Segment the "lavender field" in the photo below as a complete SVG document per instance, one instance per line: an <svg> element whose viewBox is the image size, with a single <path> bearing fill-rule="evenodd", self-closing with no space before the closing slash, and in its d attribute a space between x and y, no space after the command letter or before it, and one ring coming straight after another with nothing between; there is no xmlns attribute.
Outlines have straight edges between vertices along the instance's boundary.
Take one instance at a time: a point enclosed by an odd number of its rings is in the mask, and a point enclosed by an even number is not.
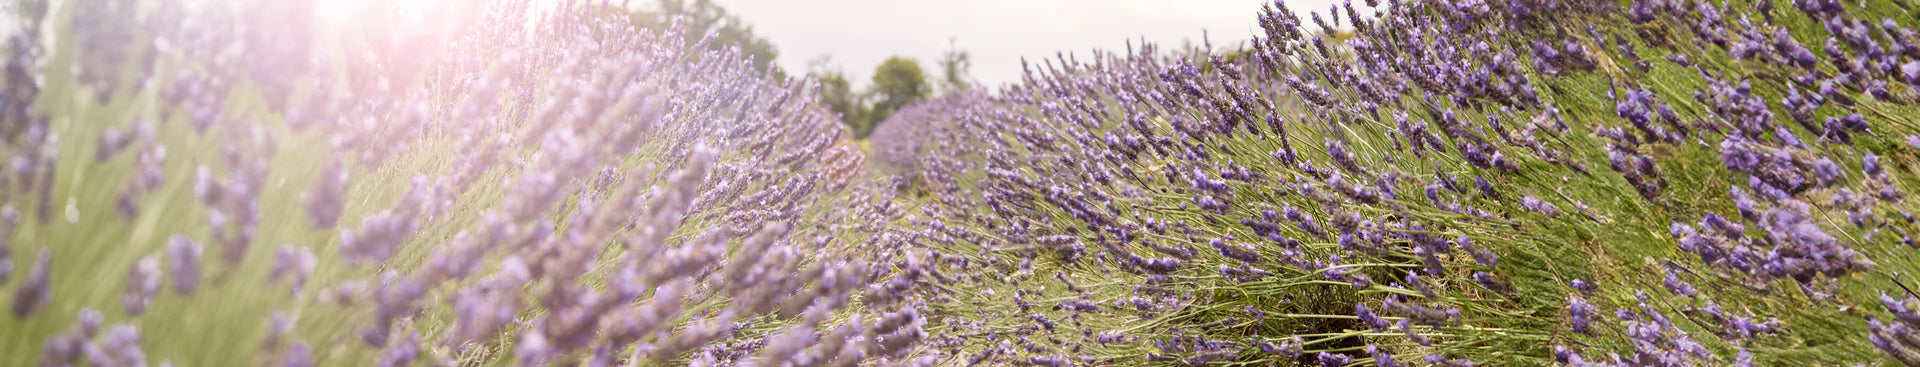
<svg viewBox="0 0 1920 367"><path fill-rule="evenodd" d="M766 69L753 55L676 22L649 30L606 2L498 0L445 9L435 26L375 17L357 32L313 33L320 2L26 1L7 2L0 107L0 366L982 366L1159 365L1262 366L1920 366L1920 231L1908 193L1920 185L1920 11L1906 0L1364 0L1316 10L1278 2L1244 11L1260 25L1250 43L1175 47L1136 42L1126 48L1027 60L1021 80L917 98L862 131L831 105L821 78Z"/></svg>

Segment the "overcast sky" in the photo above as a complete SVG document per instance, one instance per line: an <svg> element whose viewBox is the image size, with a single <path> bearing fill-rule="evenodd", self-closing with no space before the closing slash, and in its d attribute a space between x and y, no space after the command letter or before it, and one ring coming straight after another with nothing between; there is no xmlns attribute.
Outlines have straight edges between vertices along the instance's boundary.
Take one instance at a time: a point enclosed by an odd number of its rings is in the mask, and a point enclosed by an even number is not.
<svg viewBox="0 0 1920 367"><path fill-rule="evenodd" d="M777 64L796 74L806 71L811 60L830 54L830 67L844 71L856 85L867 85L872 69L891 54L916 58L932 77L938 77L936 60L948 49L952 37L957 47L972 53L972 76L989 86L1018 81L1021 73L1020 61L1023 56L1033 61L1065 51L1086 55L1091 49L1124 50L1128 39L1142 39L1167 47L1178 47L1185 39L1200 45L1203 28L1216 47L1245 41L1258 32L1257 17L1261 6L1271 0L805 0L714 0L755 28L755 33L771 40L779 50ZM1324 12L1335 0L1288 0L1289 7L1302 14L1310 10Z"/></svg>

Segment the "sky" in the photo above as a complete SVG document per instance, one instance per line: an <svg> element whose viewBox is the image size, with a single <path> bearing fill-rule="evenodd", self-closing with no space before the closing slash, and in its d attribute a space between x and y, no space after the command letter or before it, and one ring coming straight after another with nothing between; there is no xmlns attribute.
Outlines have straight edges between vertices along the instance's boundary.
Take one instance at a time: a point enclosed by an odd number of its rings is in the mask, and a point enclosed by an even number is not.
<svg viewBox="0 0 1920 367"><path fill-rule="evenodd" d="M949 42L972 55L971 75L989 87L1020 80L1022 56L1035 63L1060 51L1088 55L1091 49L1125 50L1129 38L1138 46L1140 38L1166 48L1177 47L1189 40L1199 46L1203 30L1216 47L1244 42L1260 32L1257 21L1261 6L1272 0L762 0L714 0L753 27L754 33L769 39L778 49L777 65L796 74L807 71L814 60L829 54L827 68L843 71L857 87L867 85L873 68L892 55L916 58L932 77L938 78L937 60L950 49ZM1323 12L1338 0L1288 0L1287 5L1302 15L1311 9Z"/></svg>

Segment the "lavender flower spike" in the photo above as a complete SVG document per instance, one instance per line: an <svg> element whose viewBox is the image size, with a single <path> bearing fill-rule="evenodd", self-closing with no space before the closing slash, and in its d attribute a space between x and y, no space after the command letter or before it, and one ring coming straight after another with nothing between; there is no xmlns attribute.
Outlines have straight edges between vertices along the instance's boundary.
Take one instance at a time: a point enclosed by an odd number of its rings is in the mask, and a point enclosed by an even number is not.
<svg viewBox="0 0 1920 367"><path fill-rule="evenodd" d="M25 318L48 306L51 302L52 296L49 286L49 276L51 264L51 252L47 249L41 249L24 283L19 285L13 295L11 311L16 318Z"/></svg>
<svg viewBox="0 0 1920 367"><path fill-rule="evenodd" d="M167 255L169 260L172 283L174 291L182 295L191 295L196 291L201 275L201 259L203 252L202 247L191 242L183 235L174 235L168 242Z"/></svg>

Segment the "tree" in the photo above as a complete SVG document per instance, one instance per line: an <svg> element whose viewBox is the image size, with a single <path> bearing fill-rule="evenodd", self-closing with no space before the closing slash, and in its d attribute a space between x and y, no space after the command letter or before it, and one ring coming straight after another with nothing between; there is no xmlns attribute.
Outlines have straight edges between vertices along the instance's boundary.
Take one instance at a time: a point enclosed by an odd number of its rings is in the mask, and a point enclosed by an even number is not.
<svg viewBox="0 0 1920 367"><path fill-rule="evenodd" d="M807 69L811 78L818 83L816 98L819 103L838 115L842 123L847 125L857 139L869 113L869 107L862 94L853 90L851 83L840 69L832 66L831 56L823 54L808 61Z"/></svg>
<svg viewBox="0 0 1920 367"><path fill-rule="evenodd" d="M840 116L843 122L849 125L857 137L863 137L862 130L869 131L867 117L869 113L867 106L852 89L850 83L840 71L817 71L812 75L820 83L819 90L819 99L821 103Z"/></svg>
<svg viewBox="0 0 1920 367"><path fill-rule="evenodd" d="M856 94L842 72L825 68L826 57L813 61L810 74L820 83L818 96L819 102L840 115L857 139L865 139L880 123L901 107L931 94L932 87L925 72L915 60L894 55L876 67L871 84L865 92Z"/></svg>
<svg viewBox="0 0 1920 367"><path fill-rule="evenodd" d="M958 48L955 44L958 41L954 38L950 38L949 42L950 50L945 53L940 61L942 76L942 85L943 93L949 93L970 88L972 84L969 71L971 64L971 56L969 52Z"/></svg>
<svg viewBox="0 0 1920 367"><path fill-rule="evenodd" d="M659 0L657 8L649 10L637 10L630 13L629 17L635 27L657 31L667 30L677 18L682 22L684 39L687 45L694 45L711 32L714 37L708 45L708 49L719 50L736 47L742 55L751 56L756 70L769 72L777 55L777 49L770 41L754 34L751 27L710 0ZM778 70L773 70L778 78L785 78Z"/></svg>
<svg viewBox="0 0 1920 367"><path fill-rule="evenodd" d="M928 83L926 75L918 62L910 58L895 56L886 60L876 68L872 80L871 93L874 99L873 113L875 125L889 115L910 102L925 97L931 93L931 87Z"/></svg>

